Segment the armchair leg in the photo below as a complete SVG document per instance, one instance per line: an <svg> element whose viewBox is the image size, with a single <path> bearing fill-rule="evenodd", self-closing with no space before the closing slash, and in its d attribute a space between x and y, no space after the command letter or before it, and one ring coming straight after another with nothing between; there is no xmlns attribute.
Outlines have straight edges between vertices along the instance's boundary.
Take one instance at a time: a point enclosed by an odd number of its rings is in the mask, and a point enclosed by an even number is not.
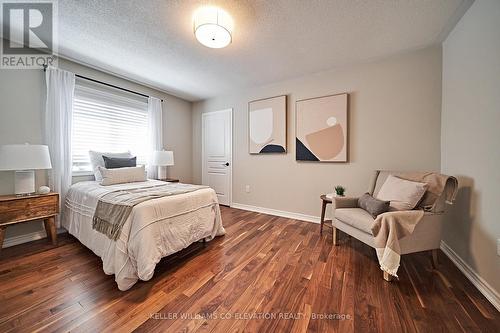
<svg viewBox="0 0 500 333"><path fill-rule="evenodd" d="M384 280L389 281L387 282L391 282L392 280L392 276L388 273L384 271L383 272L383 276Z"/></svg>
<svg viewBox="0 0 500 333"><path fill-rule="evenodd" d="M437 269L438 267L438 249L434 249L431 251L432 259L432 267L433 269Z"/></svg>
<svg viewBox="0 0 500 333"><path fill-rule="evenodd" d="M332 230L333 234L332 233L333 240L333 245L336 246L337 244L337 228L333 226L333 225L332 223L332 228L333 232Z"/></svg>

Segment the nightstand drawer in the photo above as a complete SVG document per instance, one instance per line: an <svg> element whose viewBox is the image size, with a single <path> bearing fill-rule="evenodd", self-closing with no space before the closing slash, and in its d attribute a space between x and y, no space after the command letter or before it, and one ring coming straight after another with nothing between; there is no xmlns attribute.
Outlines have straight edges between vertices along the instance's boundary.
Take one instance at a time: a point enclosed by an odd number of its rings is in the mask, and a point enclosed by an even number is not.
<svg viewBox="0 0 500 333"><path fill-rule="evenodd" d="M14 198L11 200L4 200L0 201L0 224L8 224L17 222L31 220L56 215L59 210L59 202L57 194L48 194L50 195L30 196L26 197Z"/></svg>

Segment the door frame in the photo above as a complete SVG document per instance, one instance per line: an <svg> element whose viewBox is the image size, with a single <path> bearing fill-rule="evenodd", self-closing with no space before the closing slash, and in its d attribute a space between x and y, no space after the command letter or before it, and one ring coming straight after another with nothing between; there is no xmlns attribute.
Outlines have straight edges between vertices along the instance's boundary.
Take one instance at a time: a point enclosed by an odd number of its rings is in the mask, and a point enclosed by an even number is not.
<svg viewBox="0 0 500 333"><path fill-rule="evenodd" d="M230 162L229 169L229 207L232 207L233 203L232 191L233 179L232 180L233 174L233 114L233 108L227 108L222 110L206 112L202 113L202 119L201 123L202 129L201 133L202 147L202 184L204 184L205 176L205 145L204 138L205 140L204 134L205 128L204 124L205 122L206 116L222 113L229 113L230 120L229 139L230 148L229 149L229 164Z"/></svg>

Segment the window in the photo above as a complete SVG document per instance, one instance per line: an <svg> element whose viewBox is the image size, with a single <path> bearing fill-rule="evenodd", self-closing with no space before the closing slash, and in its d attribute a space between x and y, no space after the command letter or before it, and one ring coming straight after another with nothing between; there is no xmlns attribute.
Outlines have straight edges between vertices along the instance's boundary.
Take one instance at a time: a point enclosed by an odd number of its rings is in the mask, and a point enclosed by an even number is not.
<svg viewBox="0 0 500 333"><path fill-rule="evenodd" d="M148 141L147 99L106 87L85 82L78 80L75 88L73 116L72 147L73 173L86 173L92 171L89 156L89 149L103 152L119 152L130 151L137 159L137 164L146 164Z"/></svg>

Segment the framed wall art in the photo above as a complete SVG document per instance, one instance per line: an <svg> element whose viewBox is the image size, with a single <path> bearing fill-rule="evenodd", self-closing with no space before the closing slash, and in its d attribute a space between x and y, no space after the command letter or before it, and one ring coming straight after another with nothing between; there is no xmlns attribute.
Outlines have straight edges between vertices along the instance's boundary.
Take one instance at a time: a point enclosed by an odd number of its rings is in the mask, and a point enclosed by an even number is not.
<svg viewBox="0 0 500 333"><path fill-rule="evenodd" d="M249 102L248 107L248 122L249 144L249 154L286 153L287 149L286 134L286 115L287 111L286 106L286 96L284 95Z"/></svg>
<svg viewBox="0 0 500 333"><path fill-rule="evenodd" d="M301 100L296 101L296 161L302 161L333 162L347 162L348 144L348 93Z"/></svg>

